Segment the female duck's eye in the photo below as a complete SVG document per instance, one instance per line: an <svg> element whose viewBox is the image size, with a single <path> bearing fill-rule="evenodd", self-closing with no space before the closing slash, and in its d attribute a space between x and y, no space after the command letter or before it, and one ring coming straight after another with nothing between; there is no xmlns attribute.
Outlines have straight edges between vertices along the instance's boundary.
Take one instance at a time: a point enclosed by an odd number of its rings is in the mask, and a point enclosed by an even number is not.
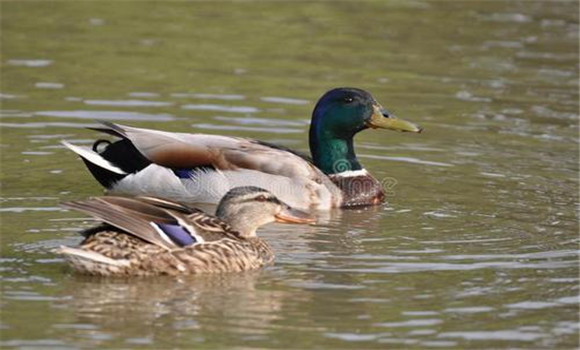
<svg viewBox="0 0 580 350"><path fill-rule="evenodd" d="M268 199L263 195L261 195L257 197L256 196L255 200L260 202L264 202Z"/></svg>
<svg viewBox="0 0 580 350"><path fill-rule="evenodd" d="M350 96L347 96L343 98L343 101L346 103L352 103L354 100L354 98Z"/></svg>

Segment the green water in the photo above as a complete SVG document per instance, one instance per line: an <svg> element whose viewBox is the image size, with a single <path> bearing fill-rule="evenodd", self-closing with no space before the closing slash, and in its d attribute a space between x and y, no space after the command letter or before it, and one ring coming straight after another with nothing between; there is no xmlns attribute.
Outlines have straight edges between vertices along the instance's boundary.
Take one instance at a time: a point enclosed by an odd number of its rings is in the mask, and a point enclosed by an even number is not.
<svg viewBox="0 0 580 350"><path fill-rule="evenodd" d="M443 348L575 348L579 347L578 168L578 2L528 1L240 2L2 1L1 6L1 141L1 345L5 348L273 348L328 349ZM112 280L75 276L51 249L80 242L75 232L91 225L81 214L60 210L58 202L100 194L102 190L77 158L58 143L61 139L88 145L97 135L83 128L99 118L150 128L247 136L307 151L308 118L319 95L336 86L354 86L368 90L394 114L422 125L426 131L420 135L378 131L363 132L355 141L360 161L378 178L389 178L389 204L378 208L328 213L316 227L272 225L260 231L278 253L275 266L253 273L175 279L167 278Z"/></svg>

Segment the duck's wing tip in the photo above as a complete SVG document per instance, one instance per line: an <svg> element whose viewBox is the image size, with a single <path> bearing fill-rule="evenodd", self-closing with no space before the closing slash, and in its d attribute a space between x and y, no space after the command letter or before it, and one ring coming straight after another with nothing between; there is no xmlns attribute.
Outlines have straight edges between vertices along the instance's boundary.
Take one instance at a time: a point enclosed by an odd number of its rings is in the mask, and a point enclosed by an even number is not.
<svg viewBox="0 0 580 350"><path fill-rule="evenodd" d="M98 119L94 120L100 124L104 126L104 128L95 128L99 131L118 136L125 138L127 137L126 131L128 127L125 126L120 124L114 123L110 121Z"/></svg>
<svg viewBox="0 0 580 350"><path fill-rule="evenodd" d="M60 246L56 252L63 255L67 258L71 258L80 259L91 262L95 263L99 263L108 265L122 267L126 267L130 265L130 261L126 259L113 259L106 256L93 251L85 250L78 248L69 247L65 246Z"/></svg>

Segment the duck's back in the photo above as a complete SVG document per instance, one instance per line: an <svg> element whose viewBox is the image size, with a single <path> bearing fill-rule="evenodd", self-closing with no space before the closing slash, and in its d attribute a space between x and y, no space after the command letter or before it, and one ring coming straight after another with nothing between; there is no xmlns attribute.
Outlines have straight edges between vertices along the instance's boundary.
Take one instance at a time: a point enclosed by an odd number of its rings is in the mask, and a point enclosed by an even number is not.
<svg viewBox="0 0 580 350"><path fill-rule="evenodd" d="M118 197L100 197L85 201L69 202L67 206L87 213L107 223L88 230L83 233L85 238L78 248L61 247L61 251L74 271L86 274L106 276L148 275L164 274L169 275L226 272L236 272L258 268L273 261L274 256L267 243L256 237L245 238L220 219L196 209L163 199L151 198L134 199Z"/></svg>
<svg viewBox="0 0 580 350"><path fill-rule="evenodd" d="M99 182L112 192L130 194L168 197L178 201L216 203L232 188L240 186L258 186L270 191L283 201L296 208L310 208L328 209L341 206L342 192L330 179L312 163L311 159L294 151L267 143L249 139L216 135L177 133L131 127L105 122L105 127L98 130L119 136L123 139L114 143L98 141L92 150L66 143L64 144L82 157L91 172ZM98 147L104 143L108 143L107 147Z"/></svg>

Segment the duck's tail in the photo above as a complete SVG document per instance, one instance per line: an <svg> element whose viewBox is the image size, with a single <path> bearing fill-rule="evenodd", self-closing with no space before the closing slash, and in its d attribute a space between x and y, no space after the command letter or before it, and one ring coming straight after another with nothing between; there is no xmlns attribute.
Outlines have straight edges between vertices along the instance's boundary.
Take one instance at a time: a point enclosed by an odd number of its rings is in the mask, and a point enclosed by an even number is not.
<svg viewBox="0 0 580 350"><path fill-rule="evenodd" d="M61 246L56 252L63 255L73 270L80 273L94 275L106 276L122 274L125 269L130 266L130 261L125 259L118 260L109 258L101 254L94 252L71 247Z"/></svg>
<svg viewBox="0 0 580 350"><path fill-rule="evenodd" d="M69 149L81 157L87 167L92 174L104 187L109 188L115 183L125 177L127 173L113 164L96 152L87 147L77 146L70 143L62 139L61 143Z"/></svg>
<svg viewBox="0 0 580 350"><path fill-rule="evenodd" d="M69 149L81 157L87 167L95 179L103 186L108 189L112 188L114 184L118 182L131 173L135 173L147 167L150 163L126 138L112 143L105 140L99 140L95 142L92 148L74 145L62 139L61 143ZM98 150L103 143L108 143L102 152Z"/></svg>

